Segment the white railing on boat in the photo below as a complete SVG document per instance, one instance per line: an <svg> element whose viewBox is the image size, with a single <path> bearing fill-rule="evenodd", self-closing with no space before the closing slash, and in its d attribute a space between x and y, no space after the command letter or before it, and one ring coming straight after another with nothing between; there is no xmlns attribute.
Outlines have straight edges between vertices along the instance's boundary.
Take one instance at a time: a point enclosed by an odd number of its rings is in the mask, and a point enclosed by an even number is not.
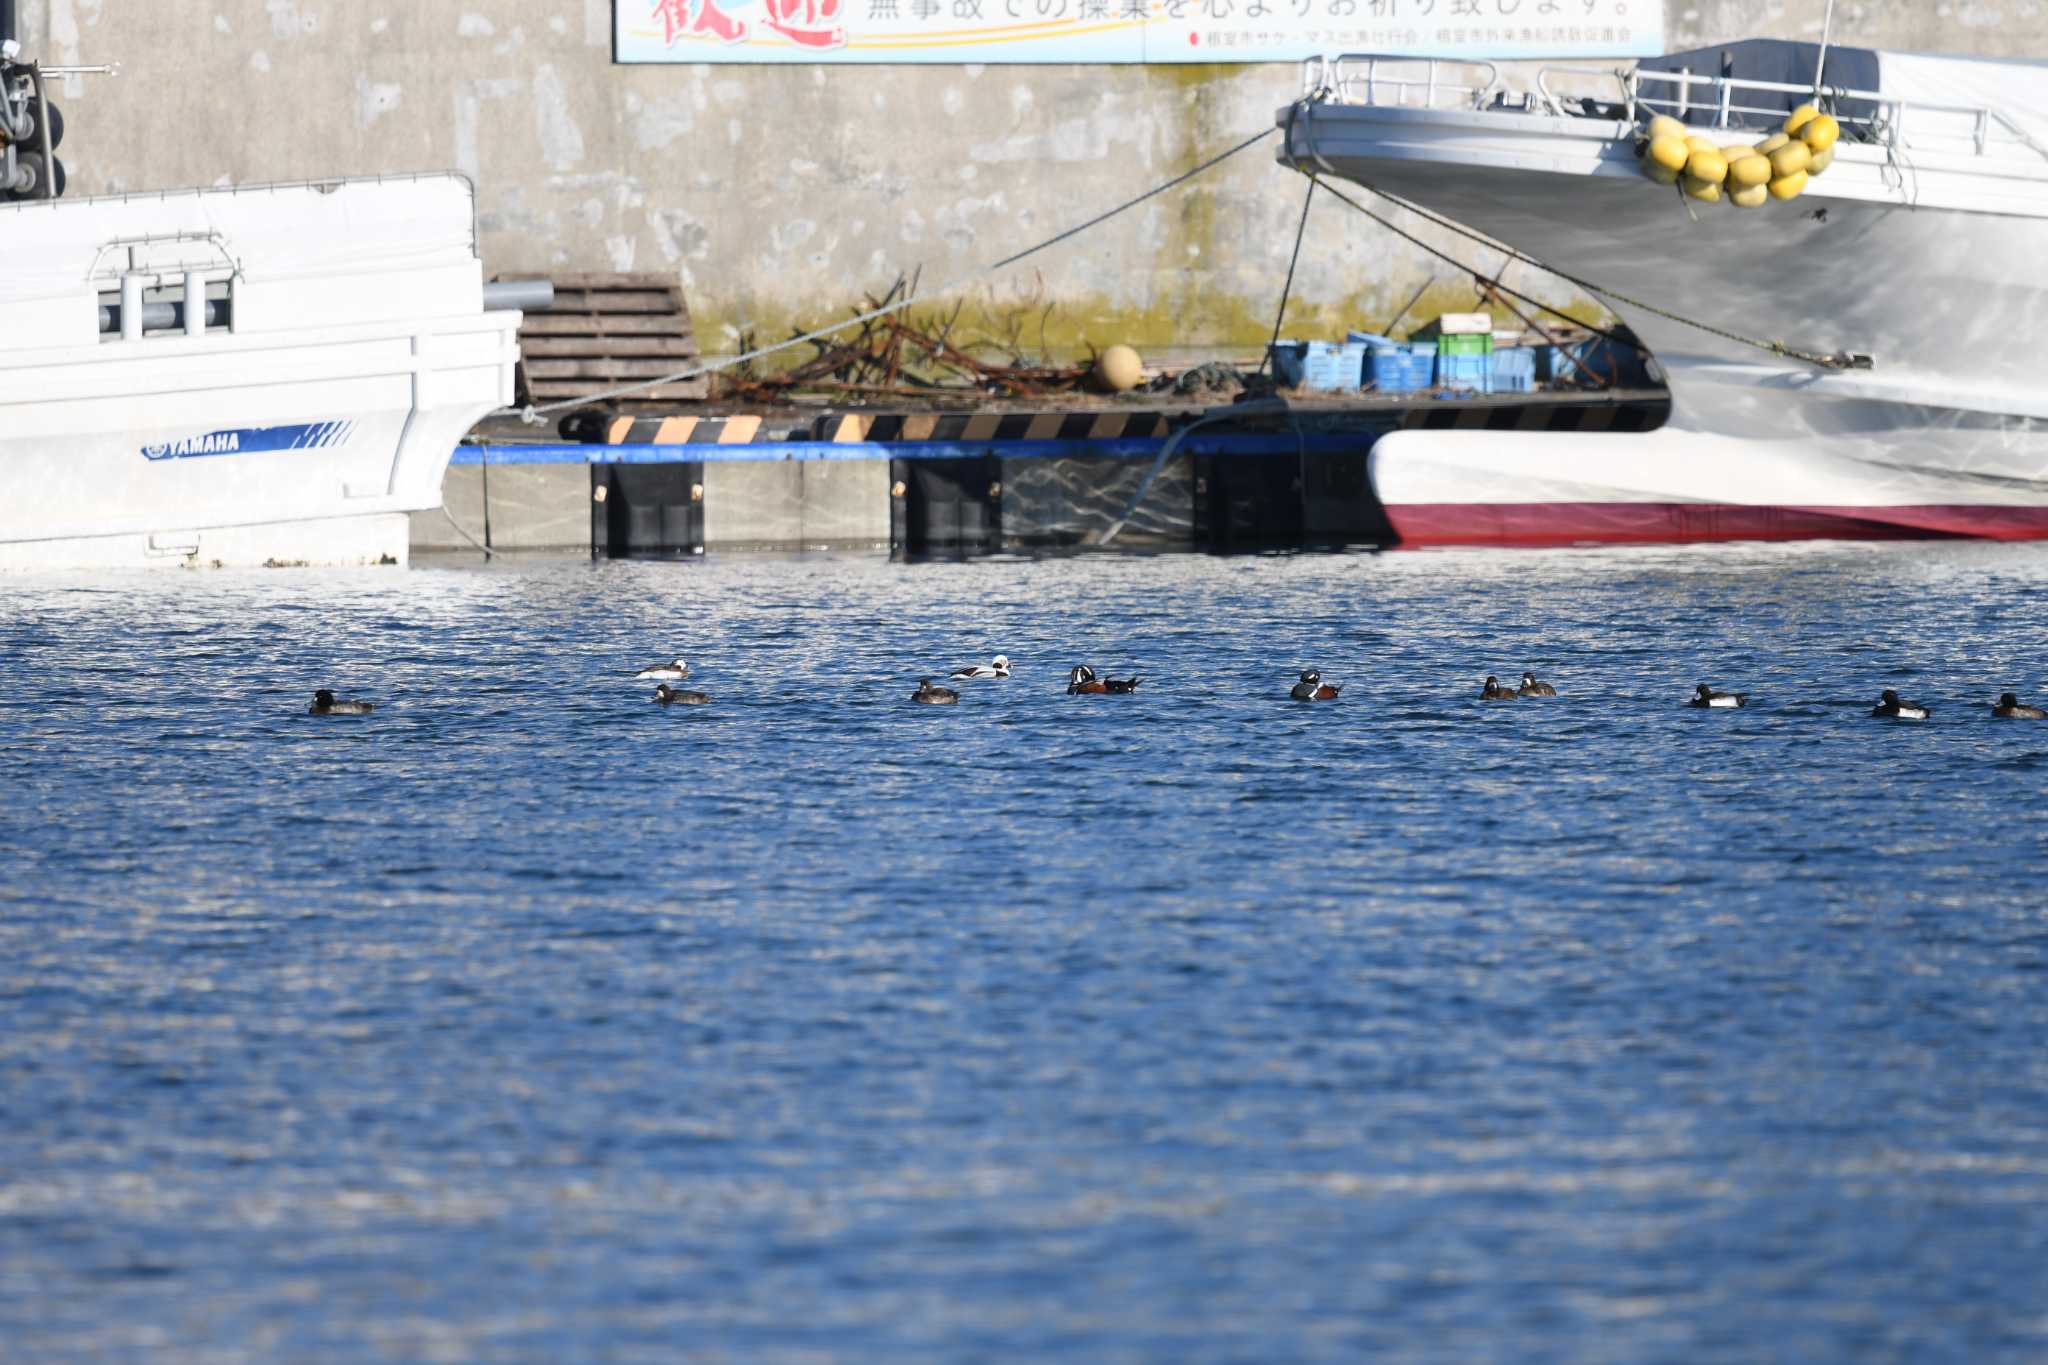
<svg viewBox="0 0 2048 1365"><path fill-rule="evenodd" d="M1358 53L1308 59L1304 64L1303 95L1343 104L1577 115L1571 102L1584 99L1615 108L1617 117L1633 124L1663 112L1697 126L1752 128L1784 116L1787 96L1814 97L1816 87L1689 72L1546 65L1537 69L1532 93L1511 94L1492 62ZM1823 85L1818 96L1844 127L1845 140L1889 149L1985 156L2027 153L2048 163L2048 148L2003 113L1990 107L1903 100L1876 92ZM1564 95L1554 85L1567 81L1582 88ZM1697 117L1703 110L1711 116L1705 125Z"/></svg>

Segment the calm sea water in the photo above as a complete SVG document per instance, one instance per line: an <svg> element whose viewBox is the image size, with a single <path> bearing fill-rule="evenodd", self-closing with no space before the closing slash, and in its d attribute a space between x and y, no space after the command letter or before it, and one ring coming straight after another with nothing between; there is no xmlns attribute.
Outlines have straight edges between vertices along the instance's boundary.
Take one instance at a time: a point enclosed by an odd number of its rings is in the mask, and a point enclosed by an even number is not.
<svg viewBox="0 0 2048 1365"><path fill-rule="evenodd" d="M1805 546L1550 554L1107 558L905 566L857 558L0 580L0 1357L16 1361L465 1360L2020 1360L2048 1355L2048 724L1993 721L1997 691L2048 696L2042 548ZM1019 671L942 709L908 704L915 679L1004 651ZM667 712L630 673L680 651L716 704ZM1064 671L1075 661L1146 676L1136 698L1066 698ZM1555 702L1478 703L1479 679L1531 667L1559 685ZM320 684L377 702L363 721L304 715ZM1918 727L1868 718L1885 685L1936 707ZM1282 700L1305 664L1346 685L1334 706ZM1755 694L1743 712L1684 710L1698 680Z"/></svg>

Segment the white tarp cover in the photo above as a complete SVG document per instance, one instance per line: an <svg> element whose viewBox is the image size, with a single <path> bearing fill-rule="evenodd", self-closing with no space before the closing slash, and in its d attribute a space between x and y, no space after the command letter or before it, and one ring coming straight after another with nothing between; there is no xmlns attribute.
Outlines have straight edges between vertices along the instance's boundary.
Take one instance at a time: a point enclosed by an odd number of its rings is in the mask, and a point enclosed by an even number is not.
<svg viewBox="0 0 2048 1365"><path fill-rule="evenodd" d="M1995 60L1883 52L1880 57L1880 94L1918 106L1945 106L1961 112L1987 108L2004 117L2033 143L2044 171L2048 171L2048 62ZM1970 113L1915 108L1905 111L1905 137L1910 146L1926 136L1969 136ZM2021 140L1994 129L1991 137L1997 142Z"/></svg>

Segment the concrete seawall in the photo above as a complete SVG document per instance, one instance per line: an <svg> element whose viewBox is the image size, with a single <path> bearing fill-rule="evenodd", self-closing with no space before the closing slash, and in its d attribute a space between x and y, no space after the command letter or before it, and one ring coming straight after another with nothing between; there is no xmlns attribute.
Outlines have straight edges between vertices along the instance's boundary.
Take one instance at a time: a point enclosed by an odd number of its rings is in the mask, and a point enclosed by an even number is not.
<svg viewBox="0 0 2048 1365"><path fill-rule="evenodd" d="M611 0L506 0L400 5L343 0L21 0L27 48L49 62L121 62L121 75L60 81L74 193L457 167L478 179L485 260L492 271L673 270L684 285L708 353L828 318L906 271L950 279L1107 206L1266 126L1300 86L1295 66L616 66L610 61ZM1194 185L971 293L962 330L1065 351L1123 339L1152 353L1245 347L1268 331L1301 203L1301 182L1260 148ZM1290 315L1302 335L1385 321L1421 288L1418 317L1470 304L1470 282L1333 206L1312 217ZM2009 57L2048 52L2048 6L2033 0L1876 4L1837 4L1836 42ZM1753 36L1817 37L1825 0L1669 0L1664 31L1672 48ZM1593 304L1517 265L1507 283L1590 314Z"/></svg>

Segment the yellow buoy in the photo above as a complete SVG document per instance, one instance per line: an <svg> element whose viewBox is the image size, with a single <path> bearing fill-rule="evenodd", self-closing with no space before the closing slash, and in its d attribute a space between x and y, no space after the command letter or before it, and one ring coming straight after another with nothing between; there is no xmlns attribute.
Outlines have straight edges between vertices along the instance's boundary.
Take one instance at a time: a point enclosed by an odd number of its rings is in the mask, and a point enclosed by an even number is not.
<svg viewBox="0 0 2048 1365"><path fill-rule="evenodd" d="M1703 150L1719 152L1719 144L1702 134L1692 134L1685 137L1686 145L1691 149L1697 151Z"/></svg>
<svg viewBox="0 0 2048 1365"><path fill-rule="evenodd" d="M1782 127L1787 134L1797 136L1805 125L1820 114L1817 107L1809 103L1798 106L1793 110Z"/></svg>
<svg viewBox="0 0 2048 1365"><path fill-rule="evenodd" d="M1818 153L1832 148L1839 136L1839 122L1828 114L1819 114L1802 127L1799 136L1811 151Z"/></svg>
<svg viewBox="0 0 2048 1365"><path fill-rule="evenodd" d="M1691 152L1683 140L1674 136L1657 137L1650 143L1646 153L1646 162L1676 171L1684 167Z"/></svg>
<svg viewBox="0 0 2048 1365"><path fill-rule="evenodd" d="M1770 153L1768 158L1774 173L1775 179L1806 171L1811 159L1811 152L1803 142L1792 141Z"/></svg>
<svg viewBox="0 0 2048 1365"><path fill-rule="evenodd" d="M1666 166L1647 158L1642 163L1647 177L1660 185L1670 185L1676 183L1681 173L1680 168Z"/></svg>
<svg viewBox="0 0 2048 1365"><path fill-rule="evenodd" d="M1688 196L1705 202L1717 202L1721 196L1721 185L1717 182L1701 180L1688 173L1682 179L1683 192Z"/></svg>
<svg viewBox="0 0 2048 1365"><path fill-rule="evenodd" d="M1784 146L1792 139L1782 131L1771 135L1756 146L1756 151L1763 155L1767 156L1778 148Z"/></svg>
<svg viewBox="0 0 2048 1365"><path fill-rule="evenodd" d="M1824 172L1832 163L1834 156L1834 148L1829 148L1813 153L1806 169L1810 177Z"/></svg>
<svg viewBox="0 0 2048 1365"><path fill-rule="evenodd" d="M1101 389L1112 392L1124 392L1135 387L1143 379L1143 368L1140 356L1132 347L1118 343L1110 346L1101 353L1096 362L1094 377Z"/></svg>
<svg viewBox="0 0 2048 1365"><path fill-rule="evenodd" d="M1773 178L1773 167L1767 158L1750 150L1728 161L1727 180L1737 187L1745 188L1762 186Z"/></svg>
<svg viewBox="0 0 2048 1365"><path fill-rule="evenodd" d="M1647 129L1647 137L1653 141L1666 136L1676 137L1682 139L1686 136L1686 125L1672 116L1659 114L1653 117L1649 122Z"/></svg>
<svg viewBox="0 0 2048 1365"><path fill-rule="evenodd" d="M1686 172L1690 177L1706 183L1718 185L1725 180L1728 169L1727 162L1717 149L1701 149L1693 151L1686 163Z"/></svg>
<svg viewBox="0 0 2048 1365"><path fill-rule="evenodd" d="M1771 196L1781 200L1789 200L1797 197L1805 188L1809 177L1807 171L1802 169L1773 180L1769 183L1768 190Z"/></svg>
<svg viewBox="0 0 2048 1365"><path fill-rule="evenodd" d="M1759 183L1731 189L1728 196L1731 202L1740 207L1747 208L1759 207L1767 202L1770 193L1768 185Z"/></svg>

